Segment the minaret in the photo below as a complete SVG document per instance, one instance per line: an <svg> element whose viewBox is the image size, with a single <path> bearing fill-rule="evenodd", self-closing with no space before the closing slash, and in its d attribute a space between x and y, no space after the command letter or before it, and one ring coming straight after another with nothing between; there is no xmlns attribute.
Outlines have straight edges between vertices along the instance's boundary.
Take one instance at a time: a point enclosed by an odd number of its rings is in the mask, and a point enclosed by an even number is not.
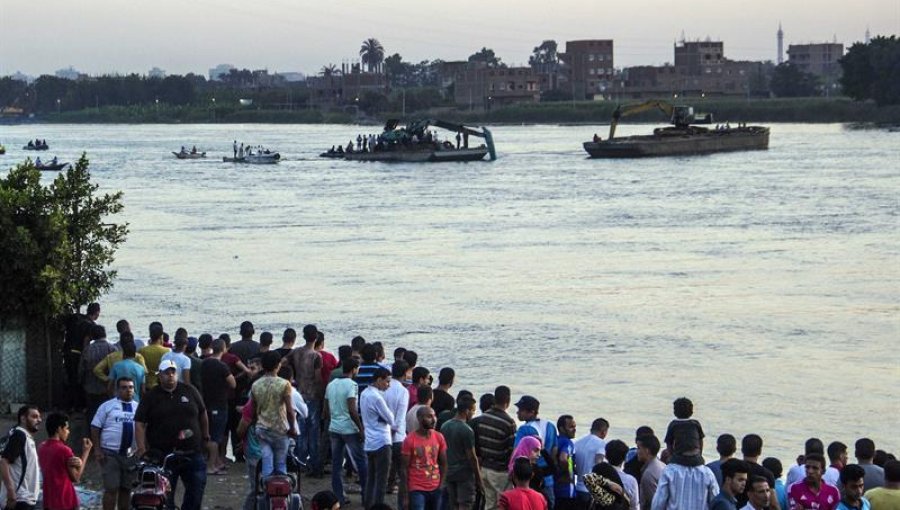
<svg viewBox="0 0 900 510"><path fill-rule="evenodd" d="M865 34L865 43L867 46L870 42L871 36L869 27L867 25L867 28Z"/></svg>
<svg viewBox="0 0 900 510"><path fill-rule="evenodd" d="M777 64L783 64L783 32L782 27L780 21L777 34Z"/></svg>

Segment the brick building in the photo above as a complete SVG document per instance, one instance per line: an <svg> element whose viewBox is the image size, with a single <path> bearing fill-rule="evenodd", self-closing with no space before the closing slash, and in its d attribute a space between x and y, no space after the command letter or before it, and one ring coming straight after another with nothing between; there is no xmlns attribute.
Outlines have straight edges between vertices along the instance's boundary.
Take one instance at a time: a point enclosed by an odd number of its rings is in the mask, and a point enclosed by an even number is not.
<svg viewBox="0 0 900 510"><path fill-rule="evenodd" d="M562 64L561 70L562 74L559 81L559 88L571 93L575 99L581 100L588 99L602 99L610 97L613 79L615 74L614 67L614 44L612 40L599 39L567 41L564 53L558 54Z"/></svg>
<svg viewBox="0 0 900 510"><path fill-rule="evenodd" d="M454 104L476 109L488 109L497 106L521 102L536 102L540 100L541 84L541 77L532 67L488 67L483 63L451 62L445 64L441 70L441 83L448 87L452 86Z"/></svg>
<svg viewBox="0 0 900 510"><path fill-rule="evenodd" d="M725 58L723 41L684 41L674 46L674 65L668 64L661 66L638 66L626 68L616 76L612 93L618 98L637 99L659 97L688 96L700 97L707 96L747 96L755 92L755 83L764 83L768 67L763 62L751 61L735 61Z"/></svg>

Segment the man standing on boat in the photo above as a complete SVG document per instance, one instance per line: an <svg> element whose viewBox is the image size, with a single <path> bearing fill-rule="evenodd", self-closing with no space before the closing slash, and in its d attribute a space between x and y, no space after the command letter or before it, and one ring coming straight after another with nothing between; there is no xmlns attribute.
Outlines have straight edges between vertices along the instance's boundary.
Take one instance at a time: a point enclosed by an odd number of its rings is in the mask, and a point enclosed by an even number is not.
<svg viewBox="0 0 900 510"><path fill-rule="evenodd" d="M238 145L236 141L237 140L234 140L233 145L233 152L234 158L237 158L238 152Z"/></svg>

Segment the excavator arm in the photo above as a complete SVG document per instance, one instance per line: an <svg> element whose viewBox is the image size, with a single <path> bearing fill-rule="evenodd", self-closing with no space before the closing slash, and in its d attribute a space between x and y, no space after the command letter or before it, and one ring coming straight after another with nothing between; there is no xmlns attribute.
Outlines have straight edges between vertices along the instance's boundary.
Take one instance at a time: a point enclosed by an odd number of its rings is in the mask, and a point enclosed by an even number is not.
<svg viewBox="0 0 900 510"><path fill-rule="evenodd" d="M617 107L612 116L612 120L610 126L609 139L613 139L620 118L645 111L654 109L658 109L665 113L671 121L674 112L674 108L670 103L659 100L646 101L646 102L623 106L621 105Z"/></svg>

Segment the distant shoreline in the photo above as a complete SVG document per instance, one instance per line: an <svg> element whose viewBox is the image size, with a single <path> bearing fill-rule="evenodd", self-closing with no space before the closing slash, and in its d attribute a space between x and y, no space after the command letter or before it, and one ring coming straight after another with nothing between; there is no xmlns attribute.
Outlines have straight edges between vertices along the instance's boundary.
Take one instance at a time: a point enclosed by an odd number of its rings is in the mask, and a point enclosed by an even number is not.
<svg viewBox="0 0 900 510"><path fill-rule="evenodd" d="M470 124L489 125L530 124L595 125L609 123L613 111L619 103L641 103L641 99L628 101L560 102L521 104L499 107L486 111L469 111L444 108L404 115L399 112L382 112L375 116L357 117L347 113L308 109L300 110L273 110L249 109L224 105L214 108L195 106L175 107L131 106L125 107L113 106L35 116L31 118L0 118L0 124L58 123L75 124L364 124L380 125L388 118L414 119L419 118L436 118ZM841 98L741 99L701 98L688 98L671 102L694 106L696 111L712 113L716 122L858 123L891 126L900 125L900 105L878 106L870 102L859 102ZM629 118L626 122L665 122L664 116L660 112L650 111Z"/></svg>

